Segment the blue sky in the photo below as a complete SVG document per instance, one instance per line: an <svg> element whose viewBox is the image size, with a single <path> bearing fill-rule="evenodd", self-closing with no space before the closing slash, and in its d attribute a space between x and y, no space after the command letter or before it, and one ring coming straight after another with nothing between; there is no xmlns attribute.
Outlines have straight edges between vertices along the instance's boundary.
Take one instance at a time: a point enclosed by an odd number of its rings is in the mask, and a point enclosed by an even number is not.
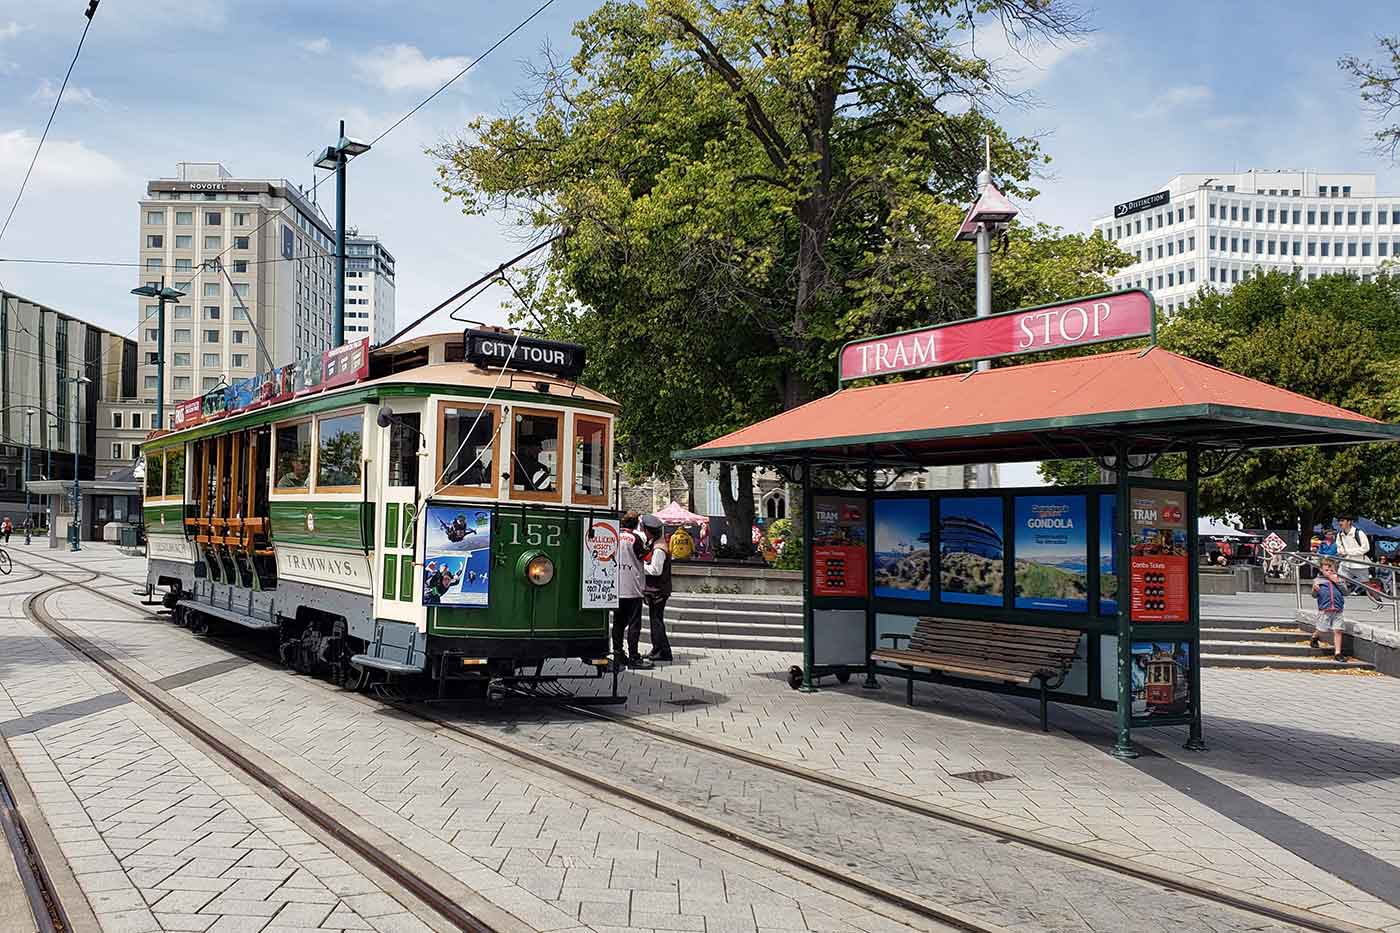
<svg viewBox="0 0 1400 933"><path fill-rule="evenodd" d="M371 138L526 14L536 3L280 0L105 0L23 205L0 248L0 256L134 260L137 254L136 205L147 178L171 175L178 160L221 160L239 175L312 180L309 153L333 139L338 118L346 118L352 135ZM1150 192L1176 172L1253 166L1377 170L1383 190L1400 191L1400 172L1368 152L1369 120L1335 62L1345 52L1372 53L1375 31L1400 30L1394 4L1230 3L1173 3L1119 2L1090 13L1095 31L1081 42L1009 53L1000 37L984 32L978 46L1016 70L1011 82L1033 100L999 113L1014 131L1040 134L1053 160L1039 199L1023 206L1028 218L1080 229L1114 202ZM398 259L400 320L405 322L519 249L519 236L496 218L466 218L433 188L433 167L422 148L459 131L474 114L509 110L522 83L522 59L537 57L544 41L571 49L570 25L596 6L588 0L562 0L351 168L350 222L381 236ZM83 0L0 0L0 210L7 210L82 26ZM135 326L134 271L0 265L0 282L15 291L124 333ZM473 306L478 313L497 320L497 296Z"/></svg>

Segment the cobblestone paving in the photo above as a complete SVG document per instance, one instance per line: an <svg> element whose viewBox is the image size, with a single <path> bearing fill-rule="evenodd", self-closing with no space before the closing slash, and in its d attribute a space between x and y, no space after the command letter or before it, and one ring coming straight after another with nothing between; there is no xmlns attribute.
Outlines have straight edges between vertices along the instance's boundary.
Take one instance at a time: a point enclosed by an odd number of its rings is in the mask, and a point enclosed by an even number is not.
<svg viewBox="0 0 1400 933"><path fill-rule="evenodd" d="M133 702L83 716L81 704L116 693L115 685L23 618L5 618L5 642L0 655L0 725L79 884L105 930L117 933L188 930L197 933L250 933L307 929L425 933L432 929L242 783Z"/></svg>
<svg viewBox="0 0 1400 933"><path fill-rule="evenodd" d="M1400 929L1400 912L1167 785L1103 753L1110 738L1095 714L1052 707L1052 723L1088 725L1088 741L1057 731L1039 734L1032 705L1013 698L927 685L917 686L918 709L904 708L902 682L888 680L881 691L863 691L855 683L808 696L789 691L784 674L796 656L776 652L680 652L675 664L623 677L629 715L1011 826L1094 848L1378 929ZM1139 730L1138 741L1395 865L1400 863L1400 785L1394 762L1400 759L1400 683L1387 678L1208 669L1203 671L1208 755L1186 755L1175 730ZM498 802L456 795L457 762L441 768L441 745L421 764L395 774L393 758L429 753L393 744L385 766L367 773L345 759L378 747L393 716L354 714L319 709L314 690L263 697L263 705L310 704L312 721L281 724L228 708L261 675L246 668L178 690L188 702L205 701L227 726L279 758L293 752L413 826L423 839L497 848L498 828L462 826ZM592 766L642 761L629 772L634 780L708 798L711 784L723 784L720 801L735 822L841 839L840 853L868 847L873 833L896 854L927 843L876 833L858 819L848 833L795 808L790 799L771 809L743 810L750 788L766 789L733 773L698 775L680 762L659 763L620 744L600 746L582 725L551 715L523 714L496 724L508 737L573 751ZM84 631L121 647L160 674L216 659L216 654L171 661L182 649L157 636L138 645L126 633L139 627L109 625ZM952 776L978 768L1000 771L1012 779L978 786ZM507 874L519 865L493 850L476 864ZM1096 908L1080 912L1089 928L1118 929ZM133 562L93 558L134 577ZM890 868L922 883L914 868L896 860ZM948 855L942 867L957 873L965 864ZM433 789L434 767L453 772Z"/></svg>
<svg viewBox="0 0 1400 933"><path fill-rule="evenodd" d="M536 929L564 931L582 927L610 933L626 930L691 930L706 933L789 931L896 933L906 929L903 913L885 908L883 914L714 845L499 760L496 755L441 737L414 721L400 722L376 703L334 691L316 681L252 665L173 689L173 693L196 710L293 770ZM77 591L63 594L54 606L76 631L135 666L165 677L182 663L207 663L228 655L209 641L199 656L166 645L194 637L161 621L140 626L109 605L105 621L99 599ZM919 920L921 929L943 929L939 924Z"/></svg>

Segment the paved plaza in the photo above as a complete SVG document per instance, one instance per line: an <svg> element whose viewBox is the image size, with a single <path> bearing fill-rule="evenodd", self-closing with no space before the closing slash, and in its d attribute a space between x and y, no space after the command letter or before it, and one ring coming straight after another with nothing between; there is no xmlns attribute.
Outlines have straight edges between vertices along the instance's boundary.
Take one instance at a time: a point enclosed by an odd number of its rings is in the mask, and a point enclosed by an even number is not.
<svg viewBox="0 0 1400 933"><path fill-rule="evenodd" d="M1207 668L1203 673L1207 754L1186 753L1181 729L1138 731L1144 757L1132 763L1111 758L1108 715L1052 705L1050 734L1041 734L1032 701L919 684L915 709L905 707L902 680L873 691L827 681L814 696L789 690L785 671L798 657L777 651L681 651L675 663L622 677L630 717L948 810L1036 839L1085 848L1371 929L1400 929L1400 683L1385 677ZM79 554L20 551L19 560L82 580L49 556L113 574L100 584L132 605L128 612L82 589L64 589L49 609L69 628L306 787L313 787L363 835L393 840L424 871L446 873L470 896L530 929L880 931L938 927L803 876L746 848L659 817L360 696L265 666L151 617L128 592L144 564L96 546ZM23 618L22 599L56 581L20 567L1 584L0 730L104 930L425 929L437 921L419 905L401 902L371 870L320 842L284 808L117 689L115 683ZM1176 929L1256 930L1288 927L989 834L933 821L728 758L539 705L447 708L440 715L908 892L1016 930L1126 930L1152 915ZM980 785L958 775L988 770L1005 776Z"/></svg>

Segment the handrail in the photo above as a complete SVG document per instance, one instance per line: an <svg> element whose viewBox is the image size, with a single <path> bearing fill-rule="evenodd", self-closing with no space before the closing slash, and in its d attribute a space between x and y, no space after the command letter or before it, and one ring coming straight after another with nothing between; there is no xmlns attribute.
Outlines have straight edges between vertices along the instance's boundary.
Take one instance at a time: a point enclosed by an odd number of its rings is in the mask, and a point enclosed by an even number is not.
<svg viewBox="0 0 1400 933"><path fill-rule="evenodd" d="M1304 564L1319 568L1323 559L1337 562L1339 576L1362 587L1369 598L1375 601L1377 608L1389 604L1392 612L1395 631L1400 632L1400 598L1396 592L1396 571L1400 571L1400 566L1378 564L1362 559L1343 558L1309 552L1297 552L1285 551L1276 556L1287 561L1293 566L1297 609L1304 608L1301 568ZM1387 569L1393 572L1388 575L1388 589L1377 589L1367 586L1366 582L1344 572L1344 566L1348 564Z"/></svg>

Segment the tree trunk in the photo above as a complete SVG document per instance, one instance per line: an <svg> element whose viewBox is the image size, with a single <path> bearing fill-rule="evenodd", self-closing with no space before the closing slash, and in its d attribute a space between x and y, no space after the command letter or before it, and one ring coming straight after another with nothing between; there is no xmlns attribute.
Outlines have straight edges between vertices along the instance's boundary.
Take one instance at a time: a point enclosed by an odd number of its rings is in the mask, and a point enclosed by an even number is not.
<svg viewBox="0 0 1400 933"><path fill-rule="evenodd" d="M731 534L731 545L746 556L753 553L752 532L755 516L753 485L754 466L745 464L739 465L721 462L718 482L721 502ZM735 469L737 472L737 496L733 490Z"/></svg>

